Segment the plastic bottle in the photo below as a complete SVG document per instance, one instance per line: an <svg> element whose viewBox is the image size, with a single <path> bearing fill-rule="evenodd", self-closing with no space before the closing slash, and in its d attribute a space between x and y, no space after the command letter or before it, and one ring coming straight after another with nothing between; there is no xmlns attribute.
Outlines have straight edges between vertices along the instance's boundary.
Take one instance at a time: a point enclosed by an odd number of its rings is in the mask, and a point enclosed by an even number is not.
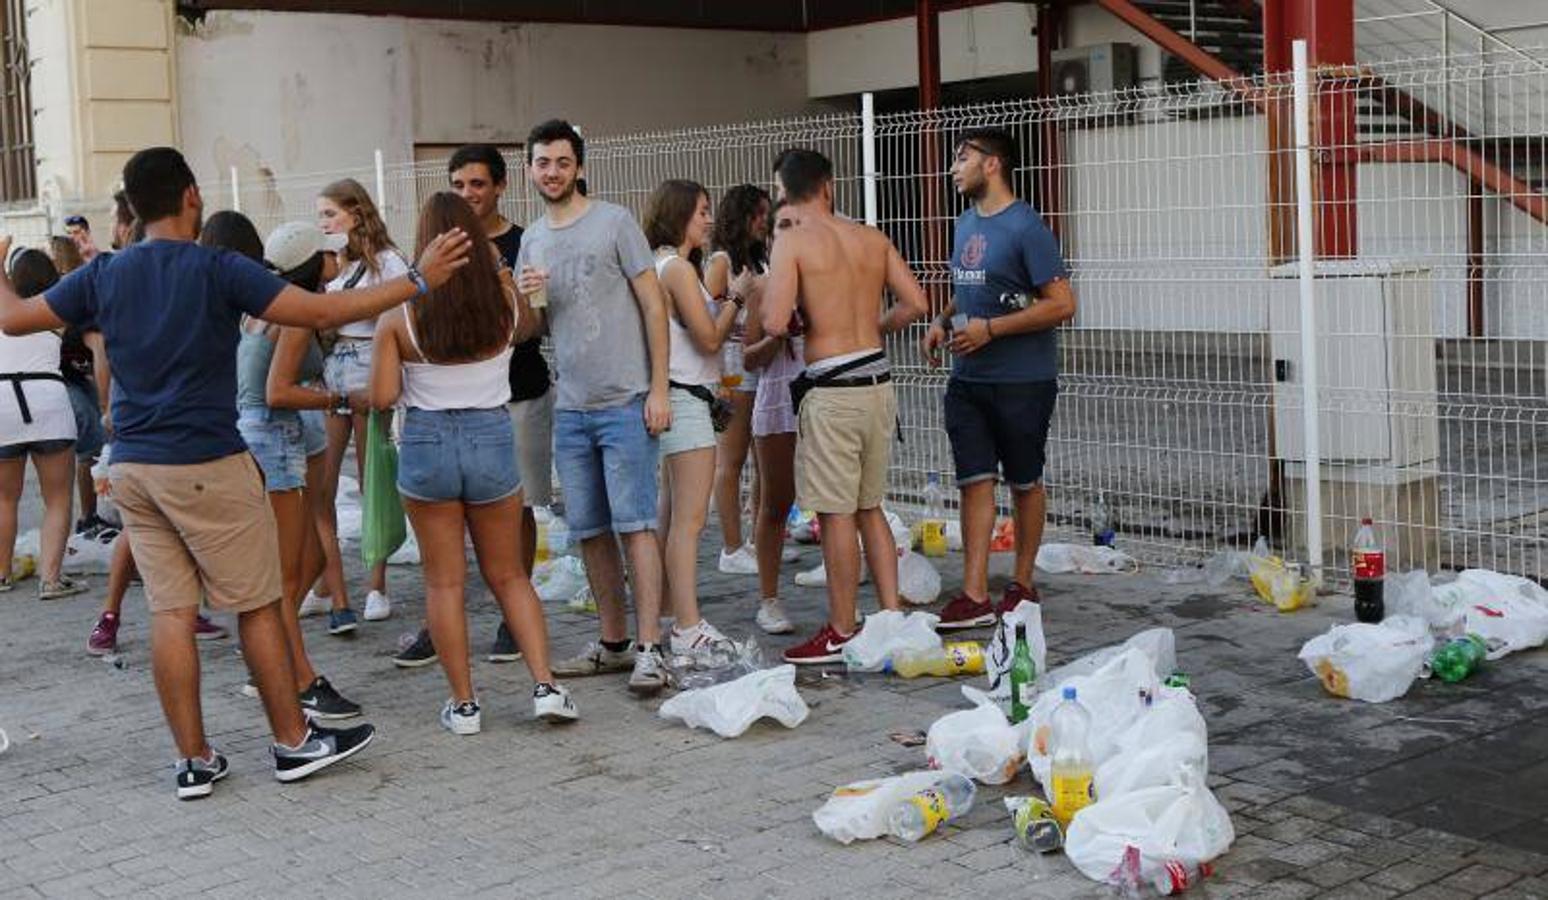
<svg viewBox="0 0 1548 900"><path fill-rule="evenodd" d="M1025 721L1035 700L1035 685L1037 674L1026 635L1026 626L1018 623L1015 628L1015 638L1010 669L1011 711L1010 719L1013 724Z"/></svg>
<svg viewBox="0 0 1548 900"><path fill-rule="evenodd" d="M925 503L924 517L921 523L921 552L928 557L943 557L947 551L947 543L944 530L945 524L944 492L938 473L930 473L923 495Z"/></svg>
<svg viewBox="0 0 1548 900"><path fill-rule="evenodd" d="M960 817L971 809L976 795L976 788L971 779L957 773L947 773L936 786L917 792L902 803L890 814L888 830L891 834L905 841L916 842L934 831L943 823Z"/></svg>
<svg viewBox="0 0 1548 900"><path fill-rule="evenodd" d="M1487 644L1483 638L1474 633L1450 640L1432 652L1429 662L1431 674L1447 683L1460 682L1475 672L1482 666L1487 654Z"/></svg>
<svg viewBox="0 0 1548 900"><path fill-rule="evenodd" d="M550 555L556 557L566 554L569 549L570 537L567 522L562 517L554 517L547 525L547 541Z"/></svg>
<svg viewBox="0 0 1548 900"><path fill-rule="evenodd" d="M912 678L926 675L943 677L947 676L981 674L986 671L985 658L982 644L971 641L945 643L940 650L924 652L900 652L894 655L892 662L893 671L904 678Z"/></svg>
<svg viewBox="0 0 1548 900"><path fill-rule="evenodd" d="M1079 702L1076 687L1063 687L1063 701L1055 708L1050 721L1052 733L1052 755L1050 797L1056 820L1066 831L1074 814L1094 802L1093 766L1089 748L1090 715Z"/></svg>
<svg viewBox="0 0 1548 900"><path fill-rule="evenodd" d="M547 562L551 558L550 533L551 525L540 521L536 525L537 536L536 543L535 563Z"/></svg>
<svg viewBox="0 0 1548 900"><path fill-rule="evenodd" d="M1113 547L1116 535L1111 513L1106 503L1103 494L1099 491L1096 506L1092 519L1092 527L1093 545Z"/></svg>
<svg viewBox="0 0 1548 900"><path fill-rule="evenodd" d="M1358 621L1366 623L1379 623L1384 617L1384 602L1383 595L1385 568L1384 550L1378 540L1370 517L1361 519L1361 525L1352 542L1350 554L1354 584L1355 612Z"/></svg>

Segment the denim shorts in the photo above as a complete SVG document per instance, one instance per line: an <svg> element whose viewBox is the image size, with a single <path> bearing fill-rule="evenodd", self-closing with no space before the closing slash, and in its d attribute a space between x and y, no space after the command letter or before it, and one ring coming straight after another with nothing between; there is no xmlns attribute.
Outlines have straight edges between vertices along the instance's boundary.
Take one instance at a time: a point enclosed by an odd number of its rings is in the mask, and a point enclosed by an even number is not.
<svg viewBox="0 0 1548 900"><path fill-rule="evenodd" d="M514 434L507 411L503 408L431 411L409 407L403 419L397 483L400 494L409 499L427 502L460 501L471 505L500 501L517 493L522 488L517 467Z"/></svg>
<svg viewBox="0 0 1548 900"><path fill-rule="evenodd" d="M565 504L565 517L572 537L581 540L611 531L622 534L657 528L658 441L647 432L643 416L644 398L638 398L619 406L594 410L557 410L555 417L554 455Z"/></svg>
<svg viewBox="0 0 1548 900"><path fill-rule="evenodd" d="M301 422L305 454L308 458L325 452L327 445L327 437L324 412L320 410L299 410Z"/></svg>
<svg viewBox="0 0 1548 900"><path fill-rule="evenodd" d="M105 431L102 425L102 416L98 401L98 394L95 383L66 380L66 387L74 415L77 433L75 449L78 458L83 461L94 459L101 451L105 443Z"/></svg>
<svg viewBox="0 0 1548 900"><path fill-rule="evenodd" d="M1046 447L1057 399L1057 382L989 383L965 382L953 377L948 382L943 401L945 427L950 441L958 485L964 485L1000 477L1015 491L1026 491L1037 485L1043 477L1046 459Z"/></svg>
<svg viewBox="0 0 1548 900"><path fill-rule="evenodd" d="M659 437L659 451L662 459L677 454L694 450L716 447L717 443L709 404L689 391L672 386L669 390L669 398L672 414L672 426Z"/></svg>
<svg viewBox="0 0 1548 900"><path fill-rule="evenodd" d="M271 493L301 489L305 485L306 457L301 423L293 411L284 410L278 411L263 407L239 408L238 429L264 476L266 490Z"/></svg>
<svg viewBox="0 0 1548 900"><path fill-rule="evenodd" d="M0 445L0 461L9 461L23 459L30 455L35 457L51 455L60 451L72 448L75 444L74 439L51 439L8 445Z"/></svg>
<svg viewBox="0 0 1548 900"><path fill-rule="evenodd" d="M327 387L334 392L347 393L368 388L374 344L371 340L341 338L324 361L324 380Z"/></svg>

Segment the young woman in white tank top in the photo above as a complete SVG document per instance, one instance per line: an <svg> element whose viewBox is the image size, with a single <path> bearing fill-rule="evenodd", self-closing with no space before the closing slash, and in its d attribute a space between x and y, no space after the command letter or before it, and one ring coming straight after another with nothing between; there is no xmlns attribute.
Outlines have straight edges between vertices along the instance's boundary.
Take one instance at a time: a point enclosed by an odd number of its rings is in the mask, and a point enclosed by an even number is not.
<svg viewBox="0 0 1548 900"><path fill-rule="evenodd" d="M514 341L529 338L535 318L517 297L509 271L502 267L471 208L454 193L433 194L421 212L418 233L420 247L440 233L458 227L489 253L475 253L447 284L379 318L371 379L371 405L381 411L401 401L405 406L397 485L421 551L427 598L427 624L452 693L441 711L441 724L455 734L472 735L481 729L481 713L471 679L465 611L465 532L470 534L481 572L517 639L534 682L534 715L549 721L572 721L578 716L568 692L554 683L548 660L548 636L540 602L520 561L522 496L513 430L505 405L510 398L508 368Z"/></svg>
<svg viewBox="0 0 1548 900"><path fill-rule="evenodd" d="M647 206L644 229L648 241L657 248L657 273L666 296L669 313L669 371L672 427L660 436L662 474L658 518L664 551L666 598L675 621L669 640L672 653L704 656L729 643L725 636L699 616L696 588L698 543L706 520L715 471L715 435L710 412L722 371L720 352L737 319L739 303L715 303L699 279L695 259L707 242L712 223L708 194L692 181L670 180L657 187Z"/></svg>

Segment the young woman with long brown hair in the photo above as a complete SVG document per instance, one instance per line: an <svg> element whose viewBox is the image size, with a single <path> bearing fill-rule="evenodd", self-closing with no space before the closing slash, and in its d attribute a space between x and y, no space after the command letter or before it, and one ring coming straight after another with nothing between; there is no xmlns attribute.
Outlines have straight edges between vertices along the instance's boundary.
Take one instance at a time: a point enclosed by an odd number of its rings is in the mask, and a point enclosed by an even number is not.
<svg viewBox="0 0 1548 900"><path fill-rule="evenodd" d="M404 275L409 265L391 239L374 202L363 186L348 177L325 186L317 198L318 225L325 234L346 234L348 243L339 255L340 271L325 287L329 292L371 286ZM356 630L355 616L349 606L337 541L336 500L338 481L349 440L354 436L357 480L363 476L366 415L357 404L345 404L326 417L328 441L324 488L313 509L326 557L323 580L326 594L310 594L303 602L301 615L317 614L331 604L329 632L336 635ZM337 340L324 363L326 388L342 397L362 397L369 384L376 319L346 324L337 330ZM371 572L371 588L363 611L367 621L386 619L392 611L386 592L386 565L382 562Z"/></svg>
<svg viewBox="0 0 1548 900"><path fill-rule="evenodd" d="M464 533L470 534L481 573L513 630L534 681L534 715L548 721L571 721L579 717L568 691L554 683L548 660L548 635L539 601L519 557L523 500L512 425L505 406L510 397L508 371L514 343L532 336L537 320L517 296L511 275L499 261L471 207L453 192L440 192L427 199L420 216L417 238L422 245L447 228L462 228L480 249L446 284L379 318L371 378L371 406L383 410L402 400L405 407L397 484L422 554L428 628L452 692L439 717L445 729L466 736L481 730L481 713L471 679L464 592L466 576Z"/></svg>

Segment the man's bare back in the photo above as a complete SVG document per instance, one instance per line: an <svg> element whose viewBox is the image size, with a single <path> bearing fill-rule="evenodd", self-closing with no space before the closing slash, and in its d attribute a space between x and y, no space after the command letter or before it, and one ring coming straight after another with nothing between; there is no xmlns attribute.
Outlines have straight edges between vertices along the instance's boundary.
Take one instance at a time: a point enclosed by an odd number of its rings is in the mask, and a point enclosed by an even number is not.
<svg viewBox="0 0 1548 900"><path fill-rule="evenodd" d="M890 240L880 230L833 216L822 200L798 205L798 224L783 234L776 246L767 296L790 302L792 293L805 321L805 355L808 363L882 347L882 336L925 314L928 308L925 296ZM884 289L891 289L899 303L883 318Z"/></svg>

